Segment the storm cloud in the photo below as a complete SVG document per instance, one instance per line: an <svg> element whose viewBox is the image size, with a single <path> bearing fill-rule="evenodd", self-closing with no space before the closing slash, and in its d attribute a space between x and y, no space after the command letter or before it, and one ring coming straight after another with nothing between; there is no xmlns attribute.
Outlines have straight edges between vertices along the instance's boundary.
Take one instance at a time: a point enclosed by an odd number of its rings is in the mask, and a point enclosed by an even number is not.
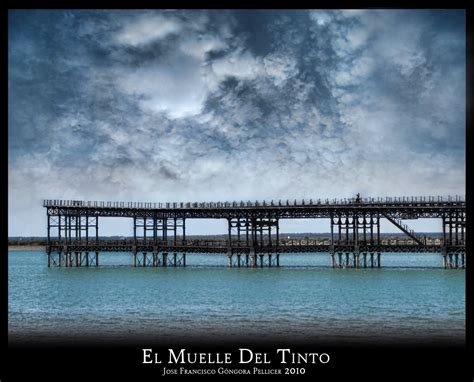
<svg viewBox="0 0 474 382"><path fill-rule="evenodd" d="M8 78L9 164L9 235L44 235L43 199L150 201L270 200L303 198L350 197L359 192L364 196L465 194L465 11L450 10L256 10L208 11L190 10L18 10L9 12Z"/></svg>

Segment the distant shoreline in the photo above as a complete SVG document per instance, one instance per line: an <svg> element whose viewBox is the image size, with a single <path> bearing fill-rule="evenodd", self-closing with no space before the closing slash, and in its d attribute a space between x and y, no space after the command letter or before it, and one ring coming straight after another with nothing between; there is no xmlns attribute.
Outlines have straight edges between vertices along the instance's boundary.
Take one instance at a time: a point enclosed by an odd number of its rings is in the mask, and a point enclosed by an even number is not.
<svg viewBox="0 0 474 382"><path fill-rule="evenodd" d="M45 251L45 246L39 245L9 245L8 247L8 251Z"/></svg>

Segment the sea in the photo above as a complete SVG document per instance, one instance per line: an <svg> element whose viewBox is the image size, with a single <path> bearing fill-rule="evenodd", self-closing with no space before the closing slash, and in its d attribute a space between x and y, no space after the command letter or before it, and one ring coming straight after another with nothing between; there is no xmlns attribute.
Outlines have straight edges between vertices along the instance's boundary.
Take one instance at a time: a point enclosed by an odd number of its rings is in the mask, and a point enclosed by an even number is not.
<svg viewBox="0 0 474 382"><path fill-rule="evenodd" d="M389 253L382 254L382 268L334 269L330 267L330 255L320 253L280 254L280 268L227 268L227 256L215 254L187 254L185 267L132 267L132 255L125 253L100 253L100 267L47 267L47 255L40 251L8 251L8 329L10 345L105 343L117 344L144 341L166 343L204 342L213 344L254 342L263 344L289 341L293 343L323 342L343 344L428 344L465 345L465 270L441 269L441 254Z"/></svg>

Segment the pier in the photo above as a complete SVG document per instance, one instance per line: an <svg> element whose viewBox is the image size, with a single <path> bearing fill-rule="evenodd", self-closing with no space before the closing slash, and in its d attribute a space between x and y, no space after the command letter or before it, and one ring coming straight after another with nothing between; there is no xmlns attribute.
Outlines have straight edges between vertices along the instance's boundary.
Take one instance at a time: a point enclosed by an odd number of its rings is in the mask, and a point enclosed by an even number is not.
<svg viewBox="0 0 474 382"><path fill-rule="evenodd" d="M193 253L226 254L228 267L280 267L280 253L328 253L330 265L334 268L380 268L382 264L382 254L388 252L439 253L442 267L446 269L463 269L466 265L466 204L464 198L426 196L412 197L362 198L358 196L353 198L304 200L179 203L118 202L63 200L43 200L47 215L47 243L46 247L48 266L82 267L100 266L100 252L126 252L131 254L131 265L137 267L186 267L186 254ZM280 237L280 222L285 219L328 219L330 234L329 239L307 239L289 240ZM226 219L228 228L227 238L223 240L188 240L186 236L186 222L190 219ZM133 220L133 239L115 240L100 240L99 235L99 222L108 217L113 217ZM404 221L439 218L442 229L442 239L428 238L412 230ZM392 240L381 237L380 220L384 218L404 234L404 239Z"/></svg>

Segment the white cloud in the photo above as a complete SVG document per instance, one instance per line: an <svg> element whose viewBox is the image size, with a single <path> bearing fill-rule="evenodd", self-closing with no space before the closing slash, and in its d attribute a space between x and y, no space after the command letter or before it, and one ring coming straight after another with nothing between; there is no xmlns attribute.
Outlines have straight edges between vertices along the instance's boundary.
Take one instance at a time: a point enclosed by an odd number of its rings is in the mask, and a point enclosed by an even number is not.
<svg viewBox="0 0 474 382"><path fill-rule="evenodd" d="M160 39L171 33L180 33L174 46L168 46L167 57L155 59L151 62L144 62L132 67L112 68L118 89L124 93L135 98L143 110L167 115L171 119L196 117L203 112L204 105L209 95L216 90L220 82L231 76L246 80L265 74L262 61L237 46L230 48L227 41L230 37L228 28L219 28L225 32L222 36L206 31L203 26L210 21L205 15L191 19L189 23L179 22L173 17L165 18L159 15L146 15L125 26L118 36L119 41L135 46L141 46ZM229 50L225 56L209 63L208 52Z"/></svg>
<svg viewBox="0 0 474 382"><path fill-rule="evenodd" d="M192 57L181 54L177 54L168 58L168 62L148 64L134 69L125 69L117 70L117 86L125 93L136 97L142 108L149 111L166 113L171 119L182 118L197 115L202 111L204 103L208 95L215 87L215 83L207 79L205 74L206 68L202 67L200 61Z"/></svg>
<svg viewBox="0 0 474 382"><path fill-rule="evenodd" d="M279 54L273 53L264 57L263 62L264 67L266 74L272 78L276 86L280 86L286 82L290 78L298 74L297 62L295 58L290 55L292 54Z"/></svg>
<svg viewBox="0 0 474 382"><path fill-rule="evenodd" d="M370 29L365 26L359 26L352 28L348 34L346 36L347 41L351 49L358 49L362 47L367 43L372 31Z"/></svg>
<svg viewBox="0 0 474 382"><path fill-rule="evenodd" d="M253 56L250 52L237 49L224 57L217 59L212 62L212 70L219 79L223 79L226 77L234 77L245 80L251 80L265 73L263 63L261 59Z"/></svg>
<svg viewBox="0 0 474 382"><path fill-rule="evenodd" d="M311 20L315 21L318 26L322 27L328 24L332 21L334 17L334 13L320 10L314 10L309 12L309 16Z"/></svg>
<svg viewBox="0 0 474 382"><path fill-rule="evenodd" d="M137 18L132 22L127 23L117 34L115 37L115 41L120 44L136 47L142 46L164 38L171 34L176 34L182 30L182 26L181 22L170 17L164 17L160 15L145 15Z"/></svg>
<svg viewBox="0 0 474 382"><path fill-rule="evenodd" d="M425 64L426 60L423 48L417 40L418 34L401 34L397 40L387 43L386 39L379 39L377 42L377 52L384 61L389 65L396 67L403 76L410 76L416 68Z"/></svg>
<svg viewBox="0 0 474 382"><path fill-rule="evenodd" d="M402 29L397 21L399 17L389 17L392 15L385 13L380 13L378 18L372 21L373 32L374 36L371 54L379 60L383 60L385 65L394 67L402 76L410 76L417 67L423 66L426 62L426 50L427 46L421 41L426 29L422 23L409 20L405 21Z"/></svg>
<svg viewBox="0 0 474 382"><path fill-rule="evenodd" d="M180 47L181 51L185 54L194 57L199 60L204 61L206 58L206 56L209 52L223 50L228 47L227 43L218 37L211 35L202 36L202 35L196 38L194 36L189 38L188 38L181 42Z"/></svg>
<svg viewBox="0 0 474 382"><path fill-rule="evenodd" d="M333 78L335 82L338 86L345 86L358 84L364 81L369 77L372 72L374 65L374 60L370 56L364 55L357 58L350 62L340 65L338 70L333 73Z"/></svg>

